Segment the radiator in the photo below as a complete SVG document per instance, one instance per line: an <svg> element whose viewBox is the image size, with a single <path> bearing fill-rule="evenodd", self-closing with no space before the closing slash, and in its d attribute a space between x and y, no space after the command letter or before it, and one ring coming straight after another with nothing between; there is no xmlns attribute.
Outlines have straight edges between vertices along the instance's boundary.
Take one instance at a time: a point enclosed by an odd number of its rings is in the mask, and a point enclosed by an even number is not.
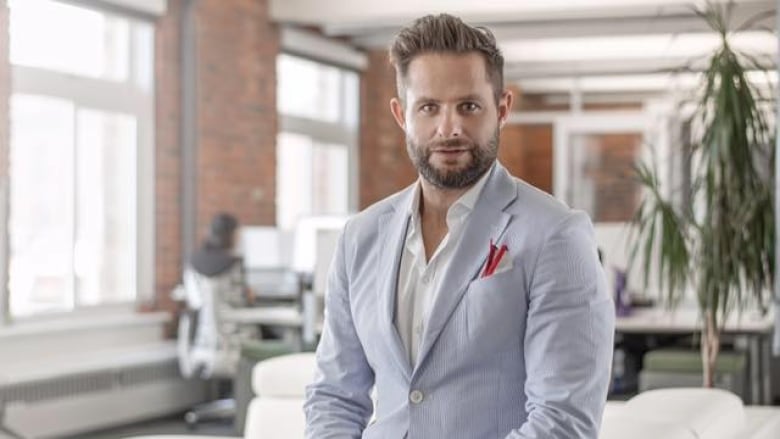
<svg viewBox="0 0 780 439"><path fill-rule="evenodd" d="M26 438L58 438L69 437L91 430L96 430L179 412L206 399L206 384L199 380L186 380L180 377L176 357L162 359L158 357L147 362L139 361L127 366L112 364L102 369L98 367L79 373L71 373L2 386L0 399L7 401L5 409L4 425Z"/></svg>

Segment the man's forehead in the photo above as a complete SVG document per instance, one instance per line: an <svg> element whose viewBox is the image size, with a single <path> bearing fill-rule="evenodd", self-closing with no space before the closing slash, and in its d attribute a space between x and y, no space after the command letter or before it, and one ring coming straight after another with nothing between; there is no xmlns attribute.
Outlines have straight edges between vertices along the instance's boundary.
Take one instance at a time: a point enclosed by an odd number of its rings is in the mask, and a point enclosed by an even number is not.
<svg viewBox="0 0 780 439"><path fill-rule="evenodd" d="M483 56L476 52L458 53L440 53L432 52L418 55L413 58L409 64L407 71L407 76L431 73L453 73L472 74L487 79L487 67ZM453 71L456 66L457 70Z"/></svg>
<svg viewBox="0 0 780 439"><path fill-rule="evenodd" d="M406 85L409 91L420 89L446 91L469 94L474 93L474 88L491 87L484 59L480 54L470 52L463 54L451 54L429 53L419 55L410 62L405 79Z"/></svg>

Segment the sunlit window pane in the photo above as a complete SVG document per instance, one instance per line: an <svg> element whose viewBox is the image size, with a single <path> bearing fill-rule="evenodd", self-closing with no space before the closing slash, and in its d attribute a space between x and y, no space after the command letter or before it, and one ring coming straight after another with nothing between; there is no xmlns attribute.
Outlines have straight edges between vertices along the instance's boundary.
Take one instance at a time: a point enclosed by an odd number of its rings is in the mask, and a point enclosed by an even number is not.
<svg viewBox="0 0 780 439"><path fill-rule="evenodd" d="M360 102L359 76L356 72L348 71L344 73L345 88L344 89L344 121L348 127L356 130L360 122L359 106Z"/></svg>
<svg viewBox="0 0 780 439"><path fill-rule="evenodd" d="M132 32L134 42L133 46L134 84L143 91L150 93L152 92L154 77L154 68L153 64L154 56L154 34L152 26L145 24L135 23Z"/></svg>
<svg viewBox="0 0 780 439"><path fill-rule="evenodd" d="M293 133L280 133L278 137L277 160L279 196L277 205L278 213L278 224L285 228L292 228L301 217L313 215L341 215L348 212L348 149L345 145L319 144L309 137Z"/></svg>
<svg viewBox="0 0 780 439"><path fill-rule="evenodd" d="M310 216L333 215L347 215L350 209L350 166L353 161L350 156L357 138L359 123L359 75L353 71L282 53L277 59L278 89L278 110L284 120L289 121L277 138L277 223L281 228L293 229L301 218Z"/></svg>
<svg viewBox="0 0 780 439"><path fill-rule="evenodd" d="M312 169L313 179L318 183L312 187L312 213L317 215L338 214L345 214L348 210L348 149L345 145L327 144L316 144L312 152Z"/></svg>
<svg viewBox="0 0 780 439"><path fill-rule="evenodd" d="M74 248L77 302L80 306L133 300L135 293L135 213L136 122L134 117L91 110L79 110L77 118L77 224Z"/></svg>
<svg viewBox="0 0 780 439"><path fill-rule="evenodd" d="M73 193L69 188L73 186L74 106L70 102L54 98L15 94L11 99L10 200L10 213L9 226L10 248L9 286L11 292L10 305L12 314L19 316L42 312L67 310L73 307L72 235L73 231Z"/></svg>
<svg viewBox="0 0 780 439"><path fill-rule="evenodd" d="M312 149L313 143L311 138L307 136L293 133L280 133L277 137L277 222L280 227L287 228L293 228L300 216L311 215L312 193L312 175L311 171Z"/></svg>
<svg viewBox="0 0 780 439"><path fill-rule="evenodd" d="M90 77L124 81L128 78L130 46L130 26L128 20L84 8L48 0L9 0L10 16L10 59L12 64L41 68Z"/></svg>
<svg viewBox="0 0 780 439"><path fill-rule="evenodd" d="M340 75L341 69L301 58L282 54L277 59L278 111L283 114L309 118L327 122L336 122L340 121L341 95Z"/></svg>
<svg viewBox="0 0 780 439"><path fill-rule="evenodd" d="M55 312L71 311L86 306L135 302L140 289L151 290L149 272L151 261L138 261L139 253L149 251L149 243L139 237L139 230L151 230L151 194L139 192L139 175L150 175L149 163L139 163L139 152L150 153L154 129L150 113L154 100L154 23L62 1L44 0L8 0L10 11L10 59L16 67L12 73L27 81L12 79L9 212L9 291L10 313L13 318ZM109 96L117 96L113 100L95 99L97 87Z"/></svg>

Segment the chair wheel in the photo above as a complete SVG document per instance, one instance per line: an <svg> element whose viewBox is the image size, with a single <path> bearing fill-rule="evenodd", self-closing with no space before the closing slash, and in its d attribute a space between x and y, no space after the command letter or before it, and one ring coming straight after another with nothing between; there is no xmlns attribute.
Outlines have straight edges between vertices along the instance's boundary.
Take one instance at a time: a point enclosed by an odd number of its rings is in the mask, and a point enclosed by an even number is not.
<svg viewBox="0 0 780 439"><path fill-rule="evenodd" d="M196 426L199 419L199 416L194 412L190 411L185 413L184 418L185 421L189 429L194 429Z"/></svg>

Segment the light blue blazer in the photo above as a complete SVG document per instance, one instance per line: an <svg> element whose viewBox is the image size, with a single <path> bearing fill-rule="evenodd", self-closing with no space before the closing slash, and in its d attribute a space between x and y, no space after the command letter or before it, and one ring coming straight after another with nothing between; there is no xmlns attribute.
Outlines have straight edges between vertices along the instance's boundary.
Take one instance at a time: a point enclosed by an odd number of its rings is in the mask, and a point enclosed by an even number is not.
<svg viewBox="0 0 780 439"><path fill-rule="evenodd" d="M417 364L411 366L394 323L398 269L409 217L407 208L413 195L412 186L368 208L348 222L338 244L327 286L324 332L316 353L318 368L314 382L306 389L306 438L458 439L511 438L568 439L597 437L607 393L613 347L614 309L597 256L592 227L586 214L571 210L550 196L509 175L498 163L492 170L438 291L422 340ZM491 240L508 246L513 268L484 279L479 277ZM369 424L374 408L370 394L376 386L375 420Z"/></svg>

